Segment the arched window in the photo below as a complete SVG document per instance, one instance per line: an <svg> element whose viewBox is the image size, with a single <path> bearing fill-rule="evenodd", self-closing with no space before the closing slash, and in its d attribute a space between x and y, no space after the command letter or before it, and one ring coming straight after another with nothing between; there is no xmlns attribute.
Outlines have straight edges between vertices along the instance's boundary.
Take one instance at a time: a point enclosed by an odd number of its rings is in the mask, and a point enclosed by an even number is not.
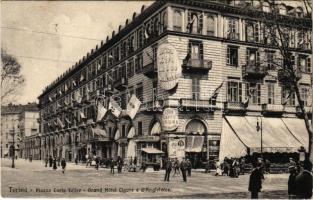
<svg viewBox="0 0 313 200"><path fill-rule="evenodd" d="M198 134L202 135L207 132L207 130L203 122L197 119L194 119L192 120L187 124L185 132L188 134Z"/></svg>
<svg viewBox="0 0 313 200"><path fill-rule="evenodd" d="M279 14L284 15L288 14L287 13L287 9L285 5L286 4L281 4L279 7Z"/></svg>
<svg viewBox="0 0 313 200"><path fill-rule="evenodd" d="M192 29L191 33L196 34L198 33L198 18L196 14L193 14L192 17L192 27L191 27Z"/></svg>
<svg viewBox="0 0 313 200"><path fill-rule="evenodd" d="M182 18L181 11L177 10L175 10L174 15L173 23L173 27L174 31L181 31L182 25Z"/></svg>
<svg viewBox="0 0 313 200"><path fill-rule="evenodd" d="M154 35L158 35L159 29L159 19L157 18L155 18L154 23L154 29L153 33Z"/></svg>
<svg viewBox="0 0 313 200"><path fill-rule="evenodd" d="M164 11L162 19L163 21L163 25L162 23L163 27L163 30L166 30L167 28L167 22L168 24L167 19L167 13L165 12Z"/></svg>
<svg viewBox="0 0 313 200"><path fill-rule="evenodd" d="M215 28L214 17L212 16L208 16L207 21L207 35L212 36L216 35L215 34Z"/></svg>
<svg viewBox="0 0 313 200"><path fill-rule="evenodd" d="M253 24L249 23L247 23L246 28L246 38L248 42L253 42L254 40L254 29Z"/></svg>
<svg viewBox="0 0 313 200"><path fill-rule="evenodd" d="M303 11L304 10L300 7L297 7L296 9L296 13L297 17L303 17L304 16Z"/></svg>
<svg viewBox="0 0 313 200"><path fill-rule="evenodd" d="M263 11L266 12L270 12L270 6L268 2L263 2Z"/></svg>

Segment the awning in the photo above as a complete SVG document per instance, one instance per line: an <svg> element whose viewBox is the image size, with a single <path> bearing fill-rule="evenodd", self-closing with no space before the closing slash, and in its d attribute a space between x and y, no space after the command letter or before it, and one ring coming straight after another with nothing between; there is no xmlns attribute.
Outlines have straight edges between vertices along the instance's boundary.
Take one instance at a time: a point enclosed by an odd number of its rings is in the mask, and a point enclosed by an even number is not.
<svg viewBox="0 0 313 200"><path fill-rule="evenodd" d="M93 132L94 136L107 137L108 137L106 130L98 128L92 128L92 134Z"/></svg>
<svg viewBox="0 0 313 200"><path fill-rule="evenodd" d="M151 154L163 154L164 152L158 149L154 148L142 148L141 150L146 153Z"/></svg>
<svg viewBox="0 0 313 200"><path fill-rule="evenodd" d="M132 138L128 143L127 154L127 158L131 158L132 157L134 158L136 155L136 144Z"/></svg>
<svg viewBox="0 0 313 200"><path fill-rule="evenodd" d="M197 136L190 135L186 136L186 152L201 152L203 147L204 140L204 136Z"/></svg>
<svg viewBox="0 0 313 200"><path fill-rule="evenodd" d="M257 121L257 117L248 116L244 117L236 116L228 116L224 118L223 127L223 131L221 139L221 154L228 154L224 152L229 152L234 151L233 155L228 155L234 157L238 154L243 154L242 147L237 151L231 146L235 144L226 144L230 142L241 144L237 141L229 141L229 137L233 138L235 136L231 136L229 132L232 132L245 147L246 148L250 148L250 153L256 152L260 152L261 148L261 134L256 129ZM262 117L263 137L263 152L297 152L298 149L302 144L293 136L284 123L281 118L274 118ZM224 148L229 148L234 150L228 150ZM228 123L229 128L226 127ZM227 146L222 147L223 144ZM260 123L260 117L259 119L259 125ZM224 129L224 125L226 126Z"/></svg>
<svg viewBox="0 0 313 200"><path fill-rule="evenodd" d="M120 132L118 128L115 133L114 140L118 140L120 137Z"/></svg>
<svg viewBox="0 0 313 200"><path fill-rule="evenodd" d="M299 141L306 150L308 150L309 142L309 138L307 130L305 126L305 123L303 119L293 118L282 118L283 121L290 131Z"/></svg>
<svg viewBox="0 0 313 200"><path fill-rule="evenodd" d="M128 133L127 137L128 139L132 139L135 135L135 131L134 127L131 127L131 128Z"/></svg>
<svg viewBox="0 0 313 200"><path fill-rule="evenodd" d="M161 131L161 126L160 122L156 122L156 124L155 122L151 130L151 135L159 134Z"/></svg>

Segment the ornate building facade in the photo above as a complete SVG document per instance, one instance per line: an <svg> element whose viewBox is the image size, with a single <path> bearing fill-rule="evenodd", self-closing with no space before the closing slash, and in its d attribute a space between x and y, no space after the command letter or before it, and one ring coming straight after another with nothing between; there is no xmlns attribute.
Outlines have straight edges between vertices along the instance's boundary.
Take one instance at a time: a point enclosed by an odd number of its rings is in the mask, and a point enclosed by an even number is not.
<svg viewBox="0 0 313 200"><path fill-rule="evenodd" d="M270 18L273 12L278 12L281 17L281 25L290 29L290 47L293 53L294 65L301 71L299 86L307 112L311 112L311 43L311 30L312 22L303 5L298 7L278 3L273 10L266 1L231 1L224 3L205 1L174 1L170 2L158 1L148 7L142 6L141 13L135 14L108 37L45 89L39 97L40 113L40 135L37 139L42 158L49 156L64 157L68 160L84 160L87 153L105 158L138 158L139 162L144 161L154 163L162 162L161 157L189 157L196 167L207 161L226 157L239 157L260 152L260 134L255 127L262 119L263 141L262 152L296 152L300 146L308 147L305 127L298 106L298 102L294 94L288 95L279 79L279 74L273 63L282 58L278 49L271 42L267 27L263 22L264 16Z"/></svg>

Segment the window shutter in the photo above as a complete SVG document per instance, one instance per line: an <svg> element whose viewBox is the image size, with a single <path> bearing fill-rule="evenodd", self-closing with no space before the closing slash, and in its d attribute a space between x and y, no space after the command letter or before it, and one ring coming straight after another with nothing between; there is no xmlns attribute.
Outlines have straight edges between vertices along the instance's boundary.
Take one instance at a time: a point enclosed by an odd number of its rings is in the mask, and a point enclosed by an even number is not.
<svg viewBox="0 0 313 200"><path fill-rule="evenodd" d="M260 55L259 51L256 51L256 63L257 65L260 64Z"/></svg>
<svg viewBox="0 0 313 200"><path fill-rule="evenodd" d="M230 101L231 101L231 82L227 82L227 100Z"/></svg>
<svg viewBox="0 0 313 200"><path fill-rule="evenodd" d="M258 42L259 42L259 24L257 23L255 23L255 41Z"/></svg>
<svg viewBox="0 0 313 200"><path fill-rule="evenodd" d="M203 43L200 43L199 48L200 58L202 61L204 57L203 52Z"/></svg>
<svg viewBox="0 0 313 200"><path fill-rule="evenodd" d="M230 47L227 47L227 64L230 64Z"/></svg>
<svg viewBox="0 0 313 200"><path fill-rule="evenodd" d="M238 83L239 89L239 102L242 102L242 83Z"/></svg>
<svg viewBox="0 0 313 200"><path fill-rule="evenodd" d="M203 26L203 14L202 12L199 16L199 22L198 33L201 34L202 34Z"/></svg>
<svg viewBox="0 0 313 200"><path fill-rule="evenodd" d="M311 59L309 56L307 59L307 72L310 73L312 72L311 67Z"/></svg>
<svg viewBox="0 0 313 200"><path fill-rule="evenodd" d="M192 19L191 16L192 18L191 13L192 12L188 11L188 14L187 19L188 17L187 21L188 19L187 24L187 28L186 26L187 32L191 33L192 28L190 22L191 24Z"/></svg>
<svg viewBox="0 0 313 200"><path fill-rule="evenodd" d="M293 54L291 57L291 64L294 69L295 66L295 56Z"/></svg>
<svg viewBox="0 0 313 200"><path fill-rule="evenodd" d="M249 61L250 51L248 48L246 51L246 63L250 62Z"/></svg>

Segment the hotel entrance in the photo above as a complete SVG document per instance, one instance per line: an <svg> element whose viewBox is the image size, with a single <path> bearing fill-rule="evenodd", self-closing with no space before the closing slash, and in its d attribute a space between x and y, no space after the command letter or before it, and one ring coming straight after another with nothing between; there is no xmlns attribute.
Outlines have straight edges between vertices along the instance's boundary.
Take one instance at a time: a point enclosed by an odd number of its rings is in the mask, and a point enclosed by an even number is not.
<svg viewBox="0 0 313 200"><path fill-rule="evenodd" d="M205 125L202 121L197 119L193 119L187 124L185 132L186 132L186 159L190 159L193 168L204 168L207 161L207 129Z"/></svg>

